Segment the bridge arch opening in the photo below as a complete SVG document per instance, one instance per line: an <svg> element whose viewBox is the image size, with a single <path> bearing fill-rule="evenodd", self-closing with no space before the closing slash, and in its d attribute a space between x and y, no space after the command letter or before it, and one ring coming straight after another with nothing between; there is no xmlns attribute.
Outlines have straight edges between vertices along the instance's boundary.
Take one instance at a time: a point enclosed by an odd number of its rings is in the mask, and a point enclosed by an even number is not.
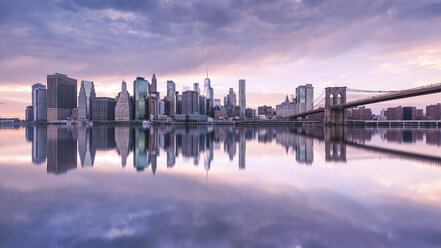
<svg viewBox="0 0 441 248"><path fill-rule="evenodd" d="M337 99L336 104L342 104L342 96L343 98L342 93L338 93L337 97L336 101Z"/></svg>
<svg viewBox="0 0 441 248"><path fill-rule="evenodd" d="M335 97L334 93L331 93L330 95L329 102L330 106L333 106L334 105L334 101Z"/></svg>

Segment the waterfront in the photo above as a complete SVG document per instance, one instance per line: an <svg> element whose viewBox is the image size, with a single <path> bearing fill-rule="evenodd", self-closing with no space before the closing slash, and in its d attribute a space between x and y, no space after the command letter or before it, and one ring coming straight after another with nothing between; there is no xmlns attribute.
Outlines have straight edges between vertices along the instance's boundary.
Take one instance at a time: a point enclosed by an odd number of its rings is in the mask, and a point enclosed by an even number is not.
<svg viewBox="0 0 441 248"><path fill-rule="evenodd" d="M120 127L82 127L29 126L22 128L0 130L0 199L0 247L263 247L438 247L441 241L441 129L420 129L294 128L281 127L273 128L189 126L140 128Z"/></svg>

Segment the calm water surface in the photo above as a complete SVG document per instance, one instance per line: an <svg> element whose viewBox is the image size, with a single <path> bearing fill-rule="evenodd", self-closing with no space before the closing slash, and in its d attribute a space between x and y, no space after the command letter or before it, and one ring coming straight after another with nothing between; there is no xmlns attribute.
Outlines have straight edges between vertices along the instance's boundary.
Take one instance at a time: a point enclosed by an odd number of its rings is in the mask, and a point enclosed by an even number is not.
<svg viewBox="0 0 441 248"><path fill-rule="evenodd" d="M123 127L83 127L29 126L24 128L0 129L0 247L441 247L441 129L370 129L316 128L306 129L284 128L182 127L163 127L146 129Z"/></svg>

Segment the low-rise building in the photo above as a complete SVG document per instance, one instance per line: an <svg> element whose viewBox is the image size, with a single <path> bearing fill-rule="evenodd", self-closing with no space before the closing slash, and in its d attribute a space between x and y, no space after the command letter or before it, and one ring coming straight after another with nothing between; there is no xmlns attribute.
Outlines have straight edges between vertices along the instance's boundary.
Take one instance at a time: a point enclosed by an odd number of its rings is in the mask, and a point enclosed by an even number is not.
<svg viewBox="0 0 441 248"><path fill-rule="evenodd" d="M441 118L441 103L437 103L439 104L426 106L426 115L427 119L432 120L440 120Z"/></svg>
<svg viewBox="0 0 441 248"><path fill-rule="evenodd" d="M278 105L276 105L276 115L285 118L293 115L296 114L296 104L295 100L291 101L293 102L289 101L289 99L287 95L285 101Z"/></svg>
<svg viewBox="0 0 441 248"><path fill-rule="evenodd" d="M371 120L372 118L372 110L370 109L368 109L363 106L363 107L356 108L350 109L347 110L347 119L358 120Z"/></svg>
<svg viewBox="0 0 441 248"><path fill-rule="evenodd" d="M263 105L264 106L259 106L258 109L258 115L263 115L267 118L270 119L274 116L274 112L272 107L271 106Z"/></svg>

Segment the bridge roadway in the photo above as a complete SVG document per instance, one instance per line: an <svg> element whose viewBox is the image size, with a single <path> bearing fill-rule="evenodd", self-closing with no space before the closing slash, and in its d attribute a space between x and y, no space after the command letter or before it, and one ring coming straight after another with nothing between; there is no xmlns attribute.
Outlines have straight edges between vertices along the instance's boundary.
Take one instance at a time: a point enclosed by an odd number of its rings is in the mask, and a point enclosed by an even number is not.
<svg viewBox="0 0 441 248"><path fill-rule="evenodd" d="M383 94L375 96L353 100L342 104L333 105L328 108L332 109L344 109L370 104L387 101L394 100L411 97L437 93L441 92L441 83L433 84L425 86L398 91L391 93ZM300 117L305 117L314 114L324 112L325 108L319 108L290 116L291 119L296 119Z"/></svg>

